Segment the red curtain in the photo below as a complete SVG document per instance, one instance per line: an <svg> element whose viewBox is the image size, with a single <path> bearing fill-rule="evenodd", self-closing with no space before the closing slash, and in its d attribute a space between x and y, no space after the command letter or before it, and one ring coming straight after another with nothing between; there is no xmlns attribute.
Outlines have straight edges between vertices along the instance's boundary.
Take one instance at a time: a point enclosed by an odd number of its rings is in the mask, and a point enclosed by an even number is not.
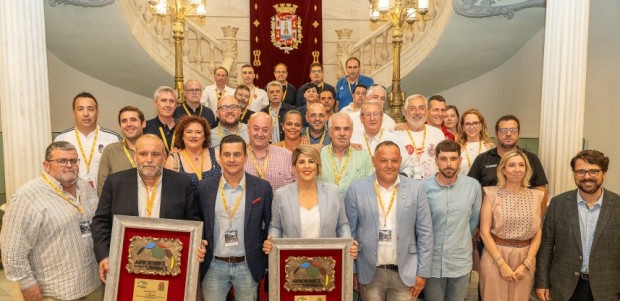
<svg viewBox="0 0 620 301"><path fill-rule="evenodd" d="M322 63L322 25L322 0L290 0L286 1L270 0L250 0L250 40L251 44L250 55L250 62L254 67L257 75L255 83L260 87L274 79L273 68L277 63L285 63L288 67L288 81L297 87L309 81L309 66L314 62Z"/></svg>

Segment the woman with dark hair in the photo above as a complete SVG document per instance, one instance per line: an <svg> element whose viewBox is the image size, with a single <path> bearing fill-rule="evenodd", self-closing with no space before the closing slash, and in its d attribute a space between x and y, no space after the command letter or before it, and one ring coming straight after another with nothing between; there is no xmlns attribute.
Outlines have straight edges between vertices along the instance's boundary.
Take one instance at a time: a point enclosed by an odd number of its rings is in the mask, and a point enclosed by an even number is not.
<svg viewBox="0 0 620 301"><path fill-rule="evenodd" d="M211 142L210 137L210 129L205 119L197 116L186 116L179 121L175 133L174 149L170 154L165 164L165 168L179 172L188 176L192 183L194 190L196 190L199 181L207 177L217 174L221 172L221 168L216 159L217 157L215 149L210 147Z"/></svg>
<svg viewBox="0 0 620 301"><path fill-rule="evenodd" d="M285 113L284 117L284 121L282 126L284 133L284 140L274 144L274 146L285 148L292 152L301 144L310 144L309 138L301 135L302 127L302 117L300 112L296 110L290 110Z"/></svg>
<svg viewBox="0 0 620 301"><path fill-rule="evenodd" d="M505 153L497 167L497 174L498 182L497 186L484 187L484 196L481 208L480 227L480 235L485 245L480 264L480 293L483 300L529 301L530 292L532 288L536 254L540 246L542 234L541 225L542 218L541 205L544 195L542 191L528 188L528 184L532 174L532 170L526 155L519 149Z"/></svg>

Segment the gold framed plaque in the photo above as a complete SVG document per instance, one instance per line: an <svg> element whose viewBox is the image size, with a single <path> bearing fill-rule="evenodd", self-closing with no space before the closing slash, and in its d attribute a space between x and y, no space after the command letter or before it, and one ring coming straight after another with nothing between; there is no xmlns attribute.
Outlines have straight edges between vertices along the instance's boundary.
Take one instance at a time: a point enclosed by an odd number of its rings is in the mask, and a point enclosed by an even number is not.
<svg viewBox="0 0 620 301"><path fill-rule="evenodd" d="M343 301L352 299L353 259L348 253L353 240L349 238L292 239L274 239L272 240L273 248L269 255L269 292L270 300L291 301Z"/></svg>
<svg viewBox="0 0 620 301"><path fill-rule="evenodd" d="M130 216L114 215L109 259L110 269L107 276L104 301L121 301L125 300L138 301L194 301L196 297L199 264L195 254L200 245L202 237L203 222L197 221L145 218Z"/></svg>

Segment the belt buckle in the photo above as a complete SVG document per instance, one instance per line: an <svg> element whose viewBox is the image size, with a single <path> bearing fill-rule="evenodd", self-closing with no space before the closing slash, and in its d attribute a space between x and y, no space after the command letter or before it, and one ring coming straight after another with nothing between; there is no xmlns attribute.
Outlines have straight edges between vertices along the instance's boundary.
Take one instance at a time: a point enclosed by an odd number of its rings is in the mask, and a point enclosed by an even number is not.
<svg viewBox="0 0 620 301"><path fill-rule="evenodd" d="M581 273L580 276L581 279L587 281L591 280L589 278L589 274Z"/></svg>

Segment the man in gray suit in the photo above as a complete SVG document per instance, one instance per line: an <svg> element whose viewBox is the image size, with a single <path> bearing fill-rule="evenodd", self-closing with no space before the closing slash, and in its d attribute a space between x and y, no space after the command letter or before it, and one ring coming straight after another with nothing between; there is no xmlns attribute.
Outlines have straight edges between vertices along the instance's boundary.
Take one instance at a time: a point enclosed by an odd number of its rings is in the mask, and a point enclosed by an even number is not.
<svg viewBox="0 0 620 301"><path fill-rule="evenodd" d="M609 164L609 158L599 151L593 150L586 150L577 154L570 162L578 189L566 192L555 197L551 201L544 221L542 241L537 256L535 283L537 297L541 300L597 301L602 300L620 300L620 244L618 239L620 235L620 196L602 187Z"/></svg>
<svg viewBox="0 0 620 301"><path fill-rule="evenodd" d="M358 241L359 245L354 277L354 286L359 286L361 296L364 301L403 300L410 300L417 297L424 287L427 279L430 275L433 245L432 221L426 195L422 183L399 175L399 171L401 160L400 149L394 142L385 141L377 145L373 162L377 174L353 182L350 186L345 199L345 207L353 238Z"/></svg>

